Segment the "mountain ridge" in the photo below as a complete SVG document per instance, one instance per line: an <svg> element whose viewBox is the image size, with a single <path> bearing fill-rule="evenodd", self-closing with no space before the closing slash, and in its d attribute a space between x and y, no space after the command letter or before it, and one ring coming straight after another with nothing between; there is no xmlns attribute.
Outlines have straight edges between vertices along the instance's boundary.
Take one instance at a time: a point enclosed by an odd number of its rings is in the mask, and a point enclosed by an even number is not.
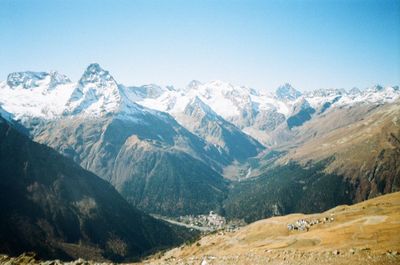
<svg viewBox="0 0 400 265"><path fill-rule="evenodd" d="M26 251L35 251L41 258L60 258L65 260L83 257L99 260L110 260L119 261L137 259L147 253L159 248L164 248L182 242L191 236L183 230L180 232L168 224L158 221L130 206L110 184L44 145L31 141L27 136L20 133L16 130L6 121L0 117L0 150L1 202L2 210L0 216L1 225L0 232L0 251L16 255Z"/></svg>
<svg viewBox="0 0 400 265"><path fill-rule="evenodd" d="M361 157L376 164L376 169L362 165L361 173L355 172L347 161L357 161L347 156L351 153L338 151L334 148L326 149L323 156L310 155L307 150L316 143L318 150L326 146L340 146L345 150L354 150L340 133L353 124L362 125L374 109L383 111L392 103L395 109L400 96L399 88L376 86L362 90L327 89L301 93L287 83L277 89L276 94L243 86L237 86L219 80L205 83L194 81L184 88L161 87L156 85L129 87L118 83L109 72L97 64L92 64L87 67L78 83L61 84L50 90L47 83L31 89L11 88L4 82L0 84L0 105L18 122L28 127L34 140L48 145L114 185L133 205L149 212L166 215L199 214L214 211L226 212L224 202L228 197L232 205L237 205L237 198L249 200L260 195L251 193L253 189L237 189L236 200L230 193L236 182L254 178L263 179L267 172L275 167L288 165L292 162L302 167L291 173L296 174L325 160L330 160L321 170L321 174L339 176L338 180L358 187L356 201L353 191L345 198L355 202L380 193L398 189L397 180L384 168L391 168L397 172L397 165L390 165L391 159L396 157L396 148L390 150L383 144L373 152L383 152L383 160L375 160L375 153L363 152ZM271 214L272 204L268 201L258 213ZM366 141L385 143L378 135L374 134ZM377 122L374 130L387 128ZM290 211L290 207L282 207L281 212ZM199 172L192 172L189 167L197 167ZM287 183L289 190L298 184ZM330 129L335 137L328 137ZM365 143L360 142L358 152ZM195 200L202 201L196 207ZM370 135L365 127L365 135ZM265 216L261 214L252 219ZM239 208L238 213L245 209Z"/></svg>

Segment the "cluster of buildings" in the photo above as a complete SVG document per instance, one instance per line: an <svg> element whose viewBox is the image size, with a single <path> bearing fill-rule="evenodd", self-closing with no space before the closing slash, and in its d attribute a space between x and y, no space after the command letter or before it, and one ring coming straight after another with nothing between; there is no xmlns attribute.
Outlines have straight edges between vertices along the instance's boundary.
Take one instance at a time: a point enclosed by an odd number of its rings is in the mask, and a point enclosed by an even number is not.
<svg viewBox="0 0 400 265"><path fill-rule="evenodd" d="M227 223L225 218L219 215L212 211L207 215L199 215L193 216L195 215L180 216L177 221L191 226L201 227L205 227L212 231L224 229Z"/></svg>
<svg viewBox="0 0 400 265"><path fill-rule="evenodd" d="M326 217L318 219L309 219L311 220L304 219L300 219L295 222L296 223L288 224L287 227L289 231L295 230L306 231L308 231L314 225L322 223L329 223L334 221L334 217L331 215L330 217Z"/></svg>
<svg viewBox="0 0 400 265"><path fill-rule="evenodd" d="M212 211L210 211L208 215L192 215L182 216L178 217L175 221L186 226L202 231L206 233L215 231L226 232L233 232L238 230L238 229L247 224L242 220L236 219L228 221L223 217Z"/></svg>

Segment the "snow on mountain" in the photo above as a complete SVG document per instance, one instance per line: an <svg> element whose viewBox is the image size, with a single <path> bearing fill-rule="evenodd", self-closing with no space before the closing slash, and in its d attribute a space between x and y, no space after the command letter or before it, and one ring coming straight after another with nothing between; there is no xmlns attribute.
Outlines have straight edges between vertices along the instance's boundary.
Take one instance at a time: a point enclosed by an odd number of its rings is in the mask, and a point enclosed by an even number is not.
<svg viewBox="0 0 400 265"><path fill-rule="evenodd" d="M231 84L220 81L214 81L204 84L197 81L192 81L186 88L174 91L165 91L159 98L145 98L137 102L140 104L152 108L171 113L171 114L184 112L186 105L197 97L219 115L226 119L239 115L241 110L247 108L252 102L251 98L255 93L255 91L247 87L238 86L234 86Z"/></svg>
<svg viewBox="0 0 400 265"><path fill-rule="evenodd" d="M185 109L184 113L188 115L196 117L199 113L201 115L205 115L211 120L217 120L217 114L207 105L198 97L196 96L185 108Z"/></svg>
<svg viewBox="0 0 400 265"><path fill-rule="evenodd" d="M302 93L291 86L291 85L287 83L282 86L278 87L275 93L277 98L281 100L294 100L298 98L302 95Z"/></svg>
<svg viewBox="0 0 400 265"><path fill-rule="evenodd" d="M319 113L330 107L349 105L360 103L367 103L378 104L386 102L391 102L399 98L400 92L398 87L386 87L376 86L363 90L354 88L349 91L342 89L323 89L307 92L303 94L288 84L278 87L275 94L243 86L238 86L218 80L205 83L193 80L185 88L161 87L153 84L136 87L130 87L121 85L105 70L97 64L91 64L87 68L78 82L73 84L68 77L57 72L23 72L11 73L5 82L0 82L0 103L6 111L13 114L16 120L25 117L34 117L51 119L64 115L104 115L110 113L118 114L122 118L134 118L136 112L157 110L168 113L175 117L185 112L186 107L197 98L213 112L242 129L251 128L262 131L272 130L282 122L282 117L290 118L299 100L304 99Z"/></svg>
<svg viewBox="0 0 400 265"><path fill-rule="evenodd" d="M250 157L256 156L264 148L261 144L234 125L224 119L216 113L197 96L195 98L189 101L185 108L183 113L176 114L175 119L182 125L190 131L210 143L221 148L231 157L238 161L244 160Z"/></svg>
<svg viewBox="0 0 400 265"><path fill-rule="evenodd" d="M183 89L171 91L165 91L162 95L157 98L151 98L147 97L136 99L136 102L147 107L170 113L173 116L179 120L180 114L185 112L186 106L197 98L218 115L242 129L254 126L258 130L272 130L283 121L282 117L289 116L293 105L296 101L284 100L280 100L272 94L265 91L260 91L244 86L236 86L219 80L205 83L193 80ZM287 84L285 87L288 93L292 93L297 97L296 90Z"/></svg>
<svg viewBox="0 0 400 265"><path fill-rule="evenodd" d="M74 88L74 84L64 75L54 72L47 73L43 72L20 72L16 73L13 73L8 76L7 82L0 82L0 103L5 110L13 114L15 119L21 119L25 117L53 118L62 114L66 104Z"/></svg>
<svg viewBox="0 0 400 265"><path fill-rule="evenodd" d="M392 86L384 87L378 85L367 89L361 90L357 88L353 88L348 91L341 89L321 89L309 92L304 95L304 96L311 105L312 107L316 109L328 103L332 103L332 106L350 106L354 104L362 103L377 104L390 103L394 101L400 97L400 92L397 86L391 87Z"/></svg>
<svg viewBox="0 0 400 265"><path fill-rule="evenodd" d="M83 74L66 105L66 109L63 114L75 116L78 115L101 116L112 114L117 118L134 122L146 122L143 118L143 113L148 113L152 115L156 115L160 118L164 118L164 114L151 109L139 105L135 102L138 98L147 97L159 97L163 92L162 88L155 85L148 85L133 89L130 87L126 87L117 83L117 81L111 76L109 72L101 68L99 64L90 64Z"/></svg>
<svg viewBox="0 0 400 265"><path fill-rule="evenodd" d="M392 102L400 97L400 92L398 87L387 87L385 88L377 86L364 90L353 89L349 91L342 89L321 89L309 92L303 94L288 84L278 87L274 95L264 90L256 90L248 87L231 85L233 84L220 81L214 81L206 83L202 83L198 81L192 81L185 88L178 90L166 90L158 97L142 97L134 99L136 102L149 108L155 109L169 113L182 123L181 114L185 112L185 107L197 98L217 114L238 127L250 135L265 143L268 141L268 134L274 130L286 120L294 116L291 120L293 124L300 125L311 118L314 115L320 114L331 108L342 106L350 106L354 104L381 104L387 102ZM302 112L299 116L297 106L307 106L307 111ZM304 114L308 119L298 119Z"/></svg>
<svg viewBox="0 0 400 265"><path fill-rule="evenodd" d="M6 82L0 82L0 105L7 111L13 114L16 120L31 118L51 119L68 116L84 115L99 116L111 113L116 114L118 118L136 120L135 115L144 112L150 112L156 115L156 111L145 108L135 103L129 90L123 86L117 84L115 80L108 71L104 70L97 64L90 64L84 72L78 83L72 83L69 78L57 72L22 72L10 74Z"/></svg>
<svg viewBox="0 0 400 265"><path fill-rule="evenodd" d="M26 72L17 72L9 74L7 79L7 83L10 88L18 88L31 89L42 86L48 86L48 88L52 88L58 85L70 83L72 81L68 77L57 72L53 71L49 73L43 72L36 72L28 71Z"/></svg>
<svg viewBox="0 0 400 265"><path fill-rule="evenodd" d="M4 119L9 122L13 121L12 120L12 114L9 113L3 109L1 105L0 106L0 117Z"/></svg>
<svg viewBox="0 0 400 265"><path fill-rule="evenodd" d="M148 84L150 85L145 85L138 87L126 87L125 89L129 91L131 96L134 96L130 99L135 100L147 98L157 98L162 95L165 91L171 90L175 90L172 87L164 88L154 84Z"/></svg>
<svg viewBox="0 0 400 265"><path fill-rule="evenodd" d="M78 83L78 86L76 87L67 103L67 107L66 114L76 115L82 113L93 115L100 115L105 113L114 112L118 107L121 100L121 96L119 92L118 84L110 74L99 66L99 64L90 64L87 68Z"/></svg>

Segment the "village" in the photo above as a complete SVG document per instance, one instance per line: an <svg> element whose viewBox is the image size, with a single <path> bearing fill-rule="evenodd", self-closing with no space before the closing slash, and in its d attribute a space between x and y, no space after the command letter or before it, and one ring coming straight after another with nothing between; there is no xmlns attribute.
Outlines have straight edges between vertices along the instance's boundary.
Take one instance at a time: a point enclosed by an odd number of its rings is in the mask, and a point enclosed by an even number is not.
<svg viewBox="0 0 400 265"><path fill-rule="evenodd" d="M208 215L202 214L204 215L191 215L181 216L175 219L176 221L189 227L206 232L222 231L221 230L228 232L233 232L238 230L242 226L247 224L242 220L232 220L228 222L224 217L219 215L213 211L210 211Z"/></svg>

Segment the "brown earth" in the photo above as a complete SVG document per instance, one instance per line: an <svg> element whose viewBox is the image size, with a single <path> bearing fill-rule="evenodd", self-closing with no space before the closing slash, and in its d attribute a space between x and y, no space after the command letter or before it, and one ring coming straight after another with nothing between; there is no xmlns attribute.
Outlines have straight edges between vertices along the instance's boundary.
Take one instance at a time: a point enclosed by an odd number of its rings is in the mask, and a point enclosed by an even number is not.
<svg viewBox="0 0 400 265"><path fill-rule="evenodd" d="M262 264L396 264L400 264L400 192L382 196L351 206L339 206L323 213L310 215L294 214L262 220L249 225L236 232L221 232L203 237L198 241L190 245L181 246L165 253L156 255L145 261L141 264L202 264ZM287 225L301 219L320 219L333 217L333 221L317 224L311 227L309 231L288 231Z"/></svg>

